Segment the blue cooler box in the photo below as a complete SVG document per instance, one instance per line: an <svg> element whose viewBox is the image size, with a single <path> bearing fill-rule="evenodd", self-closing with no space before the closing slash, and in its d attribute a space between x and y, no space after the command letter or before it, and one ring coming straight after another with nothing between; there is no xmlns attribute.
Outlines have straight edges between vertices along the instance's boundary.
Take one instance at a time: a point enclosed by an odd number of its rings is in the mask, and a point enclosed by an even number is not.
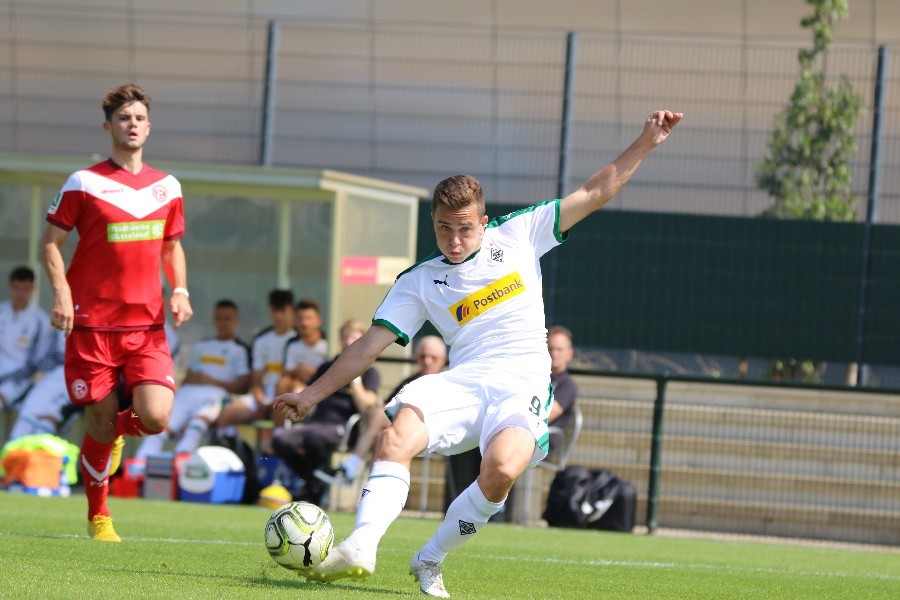
<svg viewBox="0 0 900 600"><path fill-rule="evenodd" d="M197 449L182 465L178 477L179 498L184 501L210 503L239 503L242 498L246 477L243 463L233 451L219 446L205 446Z"/></svg>

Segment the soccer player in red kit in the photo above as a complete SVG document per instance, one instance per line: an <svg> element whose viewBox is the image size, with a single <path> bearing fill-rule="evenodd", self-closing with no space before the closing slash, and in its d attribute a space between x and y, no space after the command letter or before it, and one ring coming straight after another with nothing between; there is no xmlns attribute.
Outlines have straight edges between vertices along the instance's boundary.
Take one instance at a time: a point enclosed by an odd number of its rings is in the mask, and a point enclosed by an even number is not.
<svg viewBox="0 0 900 600"><path fill-rule="evenodd" d="M125 435L144 436L161 433L167 426L173 403L175 386L172 360L164 331L165 319L160 264L173 291L168 301L176 329L193 315L186 283L186 260L180 240L185 230L181 186L175 178L142 162L142 150L152 127L149 120L150 96L139 86L130 84L110 90L103 99L104 129L112 140L111 158L71 175L48 210L46 227L41 244L42 260L54 293L51 314L51 325L66 332L65 377L71 402L86 407L87 425L81 453L81 466L88 503L88 532L94 540L121 542L114 529L106 503L109 475L117 470ZM60 248L73 228L80 237L67 273ZM116 390L121 378L134 399L131 408L120 413Z"/></svg>

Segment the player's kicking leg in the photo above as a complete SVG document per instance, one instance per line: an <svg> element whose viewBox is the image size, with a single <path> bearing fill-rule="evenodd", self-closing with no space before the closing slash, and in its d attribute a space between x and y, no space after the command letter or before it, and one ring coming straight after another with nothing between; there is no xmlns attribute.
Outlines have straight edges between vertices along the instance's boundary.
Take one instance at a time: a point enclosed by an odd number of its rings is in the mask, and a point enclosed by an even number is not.
<svg viewBox="0 0 900 600"><path fill-rule="evenodd" d="M371 575L375 569L377 545L389 526L399 515L405 505L409 490L409 468L401 464L388 461L376 461L373 465L370 477L363 489L354 530L348 538L331 550L325 560L313 570L303 574L307 579L320 582L329 582L344 578L363 579Z"/></svg>

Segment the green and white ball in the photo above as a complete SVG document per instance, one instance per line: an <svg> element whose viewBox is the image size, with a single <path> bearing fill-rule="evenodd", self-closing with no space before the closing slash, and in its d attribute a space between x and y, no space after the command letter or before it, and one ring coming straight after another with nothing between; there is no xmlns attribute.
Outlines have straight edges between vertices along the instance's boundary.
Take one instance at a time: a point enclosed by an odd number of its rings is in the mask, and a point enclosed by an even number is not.
<svg viewBox="0 0 900 600"><path fill-rule="evenodd" d="M265 529L265 541L268 552L275 562L290 570L303 571L312 569L325 559L332 546L334 539L333 527L327 515L319 506L306 502L292 502L275 510L267 522Z"/></svg>

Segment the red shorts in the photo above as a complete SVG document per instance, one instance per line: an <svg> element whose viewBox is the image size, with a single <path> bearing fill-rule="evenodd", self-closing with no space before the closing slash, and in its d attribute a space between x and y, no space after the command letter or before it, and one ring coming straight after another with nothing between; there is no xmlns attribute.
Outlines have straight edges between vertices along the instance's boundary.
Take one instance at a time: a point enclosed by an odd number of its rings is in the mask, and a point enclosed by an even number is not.
<svg viewBox="0 0 900 600"><path fill-rule="evenodd" d="M157 384L175 390L174 367L163 328L146 331L130 331L118 332L83 330L74 330L67 339L65 351L65 375L69 396L74 405L89 405L101 401L124 380L126 393L130 393L135 386L143 384Z"/></svg>

